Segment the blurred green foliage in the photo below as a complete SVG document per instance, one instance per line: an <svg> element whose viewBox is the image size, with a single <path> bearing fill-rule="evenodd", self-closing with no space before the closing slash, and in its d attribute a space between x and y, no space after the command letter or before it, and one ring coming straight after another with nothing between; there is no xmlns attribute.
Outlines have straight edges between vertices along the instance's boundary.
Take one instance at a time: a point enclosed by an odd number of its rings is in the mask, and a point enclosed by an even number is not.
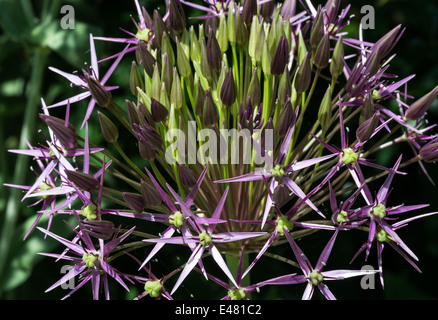
<svg viewBox="0 0 438 320"><path fill-rule="evenodd" d="M0 299L59 299L63 293L56 292L44 294L44 290L61 277L60 268L51 258L43 259L36 252L51 252L56 249L56 243L43 238L37 230L26 242L21 239L35 218L35 210L28 201L21 203L21 191L15 192L10 188L3 187L3 183L30 184L34 181L33 173L29 170L30 160L7 152L8 149L24 148L23 131L30 143L43 142L37 131L44 128L37 115L41 109L40 97L50 104L79 92L70 87L65 79L49 71L49 65L67 72L81 69L89 59L89 34L112 37L124 37L123 29L135 32L130 15L136 16L134 1L87 0L55 1L42 0L26 1L0 0L0 231L0 244L3 251L0 272ZM370 4L375 8L376 20L376 29L364 31L365 40L374 41L398 24L405 26L406 30L395 50L397 56L391 63L390 71L402 78L416 73L409 87L409 93L418 97L428 92L438 83L438 4L433 0L389 0L369 1L342 1L344 7L351 2L351 13L355 15L349 28L352 32L357 32L361 16L360 9L363 5ZM358 282L350 281L333 284L333 291L339 299L367 298L372 299L437 299L438 295L433 284L428 280L435 277L438 254L438 222L435 217L427 220L414 222L407 232L400 231L402 237L420 259L419 266L424 273L419 274L388 247L384 253L385 284L386 290L382 290L376 280L376 290L357 290ZM438 208L438 188L429 183L418 167L408 170L408 177L396 178L395 183L408 189L403 199L391 198L395 203L399 200L407 204L430 203L432 210ZM349 260L362 243L343 242L341 236L329 262L333 269L337 267L337 256L343 262ZM296 286L288 290L264 289L263 296L269 299L295 299L301 296L303 288ZM72 5L75 11L75 29L61 29L60 22L62 15L59 9L65 5ZM129 60L111 77L111 82L129 90ZM96 42L100 59L120 51L123 45ZM86 107L86 102L72 106L72 122L78 124ZM150 12L157 8L163 12L165 1L140 1ZM98 122L90 122L90 135L99 143ZM430 109L431 121L438 122L438 102ZM115 293L115 298L133 298L137 292L126 293ZM66 229L61 219L54 222L53 230ZM9 199L18 199L13 211L7 211ZM52 115L64 117L64 108L54 109ZM428 166L431 177L438 178L438 169ZM365 263L361 255L353 265L360 268ZM317 256L328 239L323 238L321 248L315 247ZM184 290L191 290L189 281ZM188 278L195 277L202 280L201 276L195 275ZM376 257L371 253L370 262ZM79 294L76 298L87 297ZM314 1L315 5L323 1ZM202 291L197 298L202 298Z"/></svg>

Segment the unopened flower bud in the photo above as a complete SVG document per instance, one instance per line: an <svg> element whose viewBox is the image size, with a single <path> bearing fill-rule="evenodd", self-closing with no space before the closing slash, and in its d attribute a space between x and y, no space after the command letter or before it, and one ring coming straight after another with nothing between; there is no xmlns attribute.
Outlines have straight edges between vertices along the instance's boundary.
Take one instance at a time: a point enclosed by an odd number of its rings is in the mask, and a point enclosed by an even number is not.
<svg viewBox="0 0 438 320"><path fill-rule="evenodd" d="M98 115L101 131L104 138L107 142L112 143L116 142L118 138L119 134L117 129L116 127L110 119L100 112L98 110Z"/></svg>
<svg viewBox="0 0 438 320"><path fill-rule="evenodd" d="M175 54L172 45L170 41L169 35L165 32L162 35L161 52L169 54L168 55L172 65L175 65Z"/></svg>
<svg viewBox="0 0 438 320"><path fill-rule="evenodd" d="M197 85L197 89L195 99L194 111L197 116L201 116L203 112L204 103L205 99L205 94L203 89L199 78L198 77Z"/></svg>
<svg viewBox="0 0 438 320"><path fill-rule="evenodd" d="M296 120L296 116L291 103L290 98L288 98L280 113L279 120L278 118L277 132L280 137L281 137L285 136L289 128L294 124Z"/></svg>
<svg viewBox="0 0 438 320"><path fill-rule="evenodd" d="M79 188L83 190L90 191L94 190L98 187L99 183L99 181L91 175L84 173L71 170L65 170L68 180L69 180L75 185Z"/></svg>
<svg viewBox="0 0 438 320"><path fill-rule="evenodd" d="M438 141L437 137L426 144L420 149L419 153L420 159L425 161L428 162L434 162L438 161Z"/></svg>
<svg viewBox="0 0 438 320"><path fill-rule="evenodd" d="M205 39L202 39L201 48L201 56L200 58L201 72L204 78L211 80L212 78L212 70L210 66L208 61L208 57L207 46L205 42Z"/></svg>
<svg viewBox="0 0 438 320"><path fill-rule="evenodd" d="M142 88L144 87L144 84L143 79L138 69L137 64L135 61L132 61L130 77L130 89L132 94L136 96L137 94L137 87Z"/></svg>
<svg viewBox="0 0 438 320"><path fill-rule="evenodd" d="M318 9L315 17L312 23L310 34L310 41L311 47L314 52L317 48L324 35L324 19L323 15L326 13L322 11L321 6L318 6Z"/></svg>
<svg viewBox="0 0 438 320"><path fill-rule="evenodd" d="M329 61L330 57L330 40L329 35L327 32L322 38L316 50L314 53L313 61L316 67L322 69L328 66Z"/></svg>
<svg viewBox="0 0 438 320"><path fill-rule="evenodd" d="M272 59L271 66L271 74L275 75L279 75L283 73L289 59L289 47L286 36L281 36L279 41L275 52Z"/></svg>
<svg viewBox="0 0 438 320"><path fill-rule="evenodd" d="M173 67L170 60L168 53L164 53L162 57L162 62L161 79L164 84L165 84L165 88L167 95L170 95L173 81Z"/></svg>
<svg viewBox="0 0 438 320"><path fill-rule="evenodd" d="M356 132L356 136L357 138L360 142L364 142L370 139L378 125L379 124L380 114L379 112L375 113L374 113L372 117L363 122L358 128Z"/></svg>
<svg viewBox="0 0 438 320"><path fill-rule="evenodd" d="M142 141L138 141L138 143L139 153L142 158L149 161L152 160L154 160L156 157L156 150L150 147L150 145Z"/></svg>
<svg viewBox="0 0 438 320"><path fill-rule="evenodd" d="M174 68L173 77L173 81L171 91L170 101L174 106L177 110L178 109L182 108L184 104L181 83L179 75L176 68Z"/></svg>
<svg viewBox="0 0 438 320"><path fill-rule="evenodd" d="M257 9L258 11L257 4L257 0L245 0L243 4L242 14L243 22L245 22L247 26L251 24L253 20L253 16L257 15Z"/></svg>
<svg viewBox="0 0 438 320"><path fill-rule="evenodd" d="M114 225L111 221L87 219L88 220L82 220L81 223L82 227L81 230L85 231L85 232L94 237L100 239L107 240L111 239L114 233Z"/></svg>
<svg viewBox="0 0 438 320"><path fill-rule="evenodd" d="M280 14L284 20L290 21L288 20L295 16L296 2L296 0L285 0L281 8L281 10Z"/></svg>
<svg viewBox="0 0 438 320"><path fill-rule="evenodd" d="M228 35L226 19L224 15L221 15L219 18L219 25L217 37L218 43L221 49L221 52L224 53L228 50L228 46L229 44L228 39Z"/></svg>
<svg viewBox="0 0 438 320"><path fill-rule="evenodd" d="M272 17L276 4L274 1L269 1L260 5L260 13L263 18L268 20Z"/></svg>
<svg viewBox="0 0 438 320"><path fill-rule="evenodd" d="M155 122L159 122L163 121L167 118L168 114L168 110L158 101L151 97L151 114L152 118Z"/></svg>
<svg viewBox="0 0 438 320"><path fill-rule="evenodd" d="M331 109L331 87L329 86L326 91L324 95L318 111L318 120L320 124L323 133L327 132L332 114Z"/></svg>
<svg viewBox="0 0 438 320"><path fill-rule="evenodd" d="M170 0L166 3L170 4L168 6L168 20L170 28L179 33L186 29L186 19L184 11L182 6L179 0Z"/></svg>
<svg viewBox="0 0 438 320"><path fill-rule="evenodd" d="M191 67L188 58L185 53L182 47L178 38L176 38L177 56L177 63L179 74L184 77L187 78L191 75Z"/></svg>
<svg viewBox="0 0 438 320"><path fill-rule="evenodd" d="M230 68L227 73L223 82L220 94L220 98L222 102L225 106L230 107L235 101L237 96L236 95L236 86L234 80L232 69Z"/></svg>
<svg viewBox="0 0 438 320"><path fill-rule="evenodd" d="M190 37L190 58L191 60L199 63L200 62L201 50L200 42L199 41L193 26L191 26L189 31Z"/></svg>
<svg viewBox="0 0 438 320"><path fill-rule="evenodd" d="M260 104L261 100L261 87L257 73L257 69L256 66L253 70L251 80L248 88L247 97L251 99L251 103L256 106Z"/></svg>
<svg viewBox="0 0 438 320"><path fill-rule="evenodd" d="M217 123L218 119L218 115L216 106L213 99L210 88L208 88L205 93L205 98L203 112L203 116L202 118L205 125L205 126L209 127L214 124Z"/></svg>
<svg viewBox="0 0 438 320"><path fill-rule="evenodd" d="M182 164L178 164L178 172L179 178L182 184L183 185L187 186L191 186L195 185L197 180L195 175L192 170L188 167Z"/></svg>
<svg viewBox="0 0 438 320"><path fill-rule="evenodd" d="M77 139L77 130L72 124L68 123L66 127L65 121L56 117L51 116L44 114L40 114L40 117L45 124L52 130L54 134L66 149L71 149L75 147Z"/></svg>
<svg viewBox="0 0 438 320"><path fill-rule="evenodd" d="M154 186L151 184L149 184L142 180L141 183L141 191L143 198L143 199L145 206L154 206L160 204L162 200Z"/></svg>
<svg viewBox="0 0 438 320"><path fill-rule="evenodd" d="M146 72L150 78L152 78L156 61L154 57L149 51L146 44L142 41L138 42L138 46L137 50L139 54L140 59L141 59L139 62Z"/></svg>
<svg viewBox="0 0 438 320"><path fill-rule="evenodd" d="M339 37L334 49L330 65L330 72L333 78L336 79L342 74L344 66L344 61L343 63L344 55L343 39L341 35L341 37Z"/></svg>
<svg viewBox="0 0 438 320"><path fill-rule="evenodd" d="M122 193L125 202L129 208L136 212L142 212L144 207L144 201L142 195L132 193L124 192Z"/></svg>
<svg viewBox="0 0 438 320"><path fill-rule="evenodd" d="M167 28L161 16L157 10L154 10L153 15L153 21L154 37L154 41L155 47L160 48L161 48L162 41L162 37L163 33L167 33Z"/></svg>
<svg viewBox="0 0 438 320"><path fill-rule="evenodd" d="M236 41L239 45L243 45L246 44L248 37L248 31L247 26L244 22L240 13L239 10L236 10L235 15L235 31Z"/></svg>
<svg viewBox="0 0 438 320"><path fill-rule="evenodd" d="M438 96L438 87L437 85L434 89L415 102L408 108L404 117L408 120L417 120L421 118L429 108Z"/></svg>
<svg viewBox="0 0 438 320"><path fill-rule="evenodd" d="M88 87L92 97L93 97L96 102L100 107L105 108L110 103L112 96L110 91L107 91L101 83L93 77L90 77L88 74L84 73L87 84Z"/></svg>
<svg viewBox="0 0 438 320"><path fill-rule="evenodd" d="M273 199L274 203L279 204L279 205L283 204L288 200L290 199L290 190L283 184L279 184L274 190L273 195Z"/></svg>
<svg viewBox="0 0 438 320"><path fill-rule="evenodd" d="M208 38L206 51L207 55L207 60L209 65L211 69L215 71L219 71L221 67L222 57L222 55L220 47L218 42L213 32L210 32L209 38Z"/></svg>
<svg viewBox="0 0 438 320"><path fill-rule="evenodd" d="M287 100L292 94L292 88L291 83L290 74L286 68L285 70L281 76L278 88L278 97L279 101L283 104L285 104Z"/></svg>
<svg viewBox="0 0 438 320"><path fill-rule="evenodd" d="M131 125L132 126L134 126L134 124L139 124L140 122L140 120L138 112L136 106L131 101L127 100L126 101L128 118Z"/></svg>
<svg viewBox="0 0 438 320"><path fill-rule="evenodd" d="M303 60L296 73L294 84L295 89L299 95L300 94L307 90L310 84L311 78L311 73L312 73L310 61L311 55L311 51L308 51L305 56Z"/></svg>

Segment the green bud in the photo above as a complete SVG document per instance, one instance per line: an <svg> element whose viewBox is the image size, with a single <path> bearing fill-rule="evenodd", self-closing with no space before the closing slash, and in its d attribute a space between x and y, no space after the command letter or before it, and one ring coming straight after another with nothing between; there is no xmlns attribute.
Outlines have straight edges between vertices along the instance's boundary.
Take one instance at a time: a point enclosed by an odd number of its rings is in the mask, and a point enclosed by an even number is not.
<svg viewBox="0 0 438 320"><path fill-rule="evenodd" d="M205 231L204 231L199 234L199 240L202 246L207 246L212 242L212 238L210 234L209 234Z"/></svg>
<svg viewBox="0 0 438 320"><path fill-rule="evenodd" d="M251 19L253 20L251 25L250 32L248 50L248 52L253 61L253 65L256 59L256 53L257 47L260 37L261 32L265 32L262 30L261 25L257 16L255 16Z"/></svg>
<svg viewBox="0 0 438 320"><path fill-rule="evenodd" d="M47 183L43 182L39 185L40 192L41 191L46 191L51 189L51 188ZM44 196L40 196L44 199L45 199L49 196L46 195L42 195Z"/></svg>
<svg viewBox="0 0 438 320"><path fill-rule="evenodd" d="M310 60L311 56L311 51L307 53L306 54L301 64L297 70L294 81L294 87L298 94L302 94L301 93L306 91L310 85L312 71L311 70L311 64Z"/></svg>
<svg viewBox="0 0 438 320"><path fill-rule="evenodd" d="M165 31L162 35L161 52L164 52L168 54L172 65L175 65L175 57L173 48L171 44L170 39L167 33Z"/></svg>
<svg viewBox="0 0 438 320"><path fill-rule="evenodd" d="M323 133L327 132L332 114L331 105L331 87L329 86L326 91L323 98L319 108L318 115L318 120L320 124Z"/></svg>
<svg viewBox="0 0 438 320"><path fill-rule="evenodd" d="M348 219L348 215L346 211L342 210L337 214L336 218L336 222L341 223L343 223L347 221Z"/></svg>
<svg viewBox="0 0 438 320"><path fill-rule="evenodd" d="M284 105L289 97L292 95L292 89L290 75L289 71L286 68L280 78L280 81L278 87L278 98L280 102Z"/></svg>
<svg viewBox="0 0 438 320"><path fill-rule="evenodd" d="M154 39L155 47L160 48L161 48L162 42L162 36L165 32L167 35L168 30L161 16L157 10L154 10L153 15L153 26L155 37ZM162 52L164 52L163 49Z"/></svg>
<svg viewBox="0 0 438 320"><path fill-rule="evenodd" d="M174 69L173 76L173 81L171 91L170 101L171 105L173 104L176 109L178 109L182 108L184 103L183 100L183 96L180 78L178 74L178 72L175 67Z"/></svg>
<svg viewBox="0 0 438 320"><path fill-rule="evenodd" d="M231 301L232 300L241 300L245 298L245 292L243 288L232 288L228 290L228 295Z"/></svg>
<svg viewBox="0 0 438 320"><path fill-rule="evenodd" d="M137 87L143 88L144 86L143 78L142 77L138 69L137 64L135 61L132 61L131 71L130 76L130 89L132 94L136 96L137 94Z"/></svg>
<svg viewBox="0 0 438 320"><path fill-rule="evenodd" d="M158 99L160 97L161 93L161 83L160 70L158 69L158 65L155 65L152 77L151 88L150 92L150 96L155 97Z"/></svg>
<svg viewBox="0 0 438 320"><path fill-rule="evenodd" d="M98 254L97 256L93 254L85 253L84 253L82 257L82 259L85 263L85 265L89 268L94 268L96 261L98 258Z"/></svg>
<svg viewBox="0 0 438 320"><path fill-rule="evenodd" d="M146 282L144 288L151 298L156 298L160 296L162 288L163 287L161 282L160 280L152 281L150 280Z"/></svg>
<svg viewBox="0 0 438 320"><path fill-rule="evenodd" d="M386 209L385 205L384 205L380 203L376 206L372 208L372 215L376 217L382 218L383 219L386 215Z"/></svg>
<svg viewBox="0 0 438 320"><path fill-rule="evenodd" d="M100 112L98 110L98 116L102 133L105 140L110 143L113 143L117 141L119 135L118 131L116 127L110 119Z"/></svg>
<svg viewBox="0 0 438 320"><path fill-rule="evenodd" d="M333 78L336 79L342 74L344 66L343 57L344 59L344 53L343 40L342 36L340 37L339 37L334 49L332 56L332 59L330 65L330 71Z"/></svg>
<svg viewBox="0 0 438 320"><path fill-rule="evenodd" d="M164 53L162 57L162 65L161 78L162 80L165 84L165 89L168 96L171 92L171 88L173 80L173 67L170 60L168 53Z"/></svg>
<svg viewBox="0 0 438 320"><path fill-rule="evenodd" d="M322 274L315 270L313 270L309 275L311 283L316 286L317 285L323 281L323 279L324 279Z"/></svg>
<svg viewBox="0 0 438 320"><path fill-rule="evenodd" d="M96 210L97 208L94 204L90 204L82 208L81 214L89 220L94 220L97 218L97 214Z"/></svg>
<svg viewBox="0 0 438 320"><path fill-rule="evenodd" d="M258 76L257 71L257 70L256 66L253 70L251 80L248 89L246 102L250 97L252 105L257 106L260 104L261 100L261 87Z"/></svg>
<svg viewBox="0 0 438 320"><path fill-rule="evenodd" d="M271 75L271 65L272 59L270 51L268 47L268 43L265 41L264 37L264 33L261 34L263 34L262 47L262 51L261 49L262 55L262 59L261 57L262 65L262 69L264 74L267 75Z"/></svg>
<svg viewBox="0 0 438 320"><path fill-rule="evenodd" d="M318 6L317 14L316 15L313 21L310 33L310 42L312 50L316 51L317 48L320 43L320 42L324 35L324 23L323 14L324 14L321 9L321 6Z"/></svg>
<svg viewBox="0 0 438 320"><path fill-rule="evenodd" d="M359 154L354 152L351 148L348 147L343 150L343 154L341 159L343 163L348 164L355 163L359 158Z"/></svg>
<svg viewBox="0 0 438 320"><path fill-rule="evenodd" d="M209 80L209 82L212 78L212 71L210 67L208 62L207 51L207 47L205 41L205 39L202 39L201 48L201 59L200 57L201 70L202 76Z"/></svg>
<svg viewBox="0 0 438 320"><path fill-rule="evenodd" d="M173 225L178 228L180 228L184 223L185 218L183 214L179 211L177 211L172 214L172 215L169 216L169 223Z"/></svg>
<svg viewBox="0 0 438 320"><path fill-rule="evenodd" d="M276 177L283 177L285 173L285 172L282 165L278 164L271 170L271 174Z"/></svg>
<svg viewBox="0 0 438 320"><path fill-rule="evenodd" d="M190 33L190 59L199 63L200 62L201 52L201 46L193 26L191 26L189 31Z"/></svg>
<svg viewBox="0 0 438 320"><path fill-rule="evenodd" d="M248 31L247 26L243 21L240 13L239 10L236 10L235 15L235 30L236 42L240 45L246 45L248 38Z"/></svg>
<svg viewBox="0 0 438 320"><path fill-rule="evenodd" d="M222 53L225 53L228 49L229 44L228 41L228 37L227 26L226 17L223 15L221 15L219 19L219 25L217 37L220 48Z"/></svg>
<svg viewBox="0 0 438 320"><path fill-rule="evenodd" d="M177 64L180 75L186 78L188 78L191 74L191 67L188 59L182 47L178 38L176 38L177 56Z"/></svg>
<svg viewBox="0 0 438 320"><path fill-rule="evenodd" d="M391 240L390 236L388 234L384 229L381 229L376 232L376 237L379 242L390 242Z"/></svg>
<svg viewBox="0 0 438 320"><path fill-rule="evenodd" d="M276 229L279 234L284 235L284 228L286 228L286 230L291 231L293 228L293 222L289 220L288 220L286 216L282 216L276 219Z"/></svg>
<svg viewBox="0 0 438 320"><path fill-rule="evenodd" d="M233 44L236 43L236 18L235 20L236 4L232 1L231 1L228 8L228 13L226 23L228 41Z"/></svg>

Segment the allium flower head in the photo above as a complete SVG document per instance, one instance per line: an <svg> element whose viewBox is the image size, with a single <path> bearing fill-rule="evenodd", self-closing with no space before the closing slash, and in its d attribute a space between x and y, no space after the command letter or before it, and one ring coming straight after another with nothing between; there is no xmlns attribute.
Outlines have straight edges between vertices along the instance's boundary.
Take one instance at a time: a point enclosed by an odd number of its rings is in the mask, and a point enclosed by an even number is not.
<svg viewBox="0 0 438 320"><path fill-rule="evenodd" d="M434 219L437 211L412 213L426 208L428 204L391 204L396 195L403 196L417 189L397 182L409 177L408 165L417 163L429 179L426 168L438 159L436 125L429 123L428 112L438 94L438 87L418 99L408 92L414 74L399 79L391 71L392 54L405 29L398 25L374 42L365 41L362 25L352 33L346 27L354 17L348 14L351 5L332 0L314 7L312 1L232 0L207 0L197 3L184 0L165 0L165 6L149 12L135 0L132 29L119 38L90 35L90 63L78 72L68 73L53 67L48 68L84 91L47 107L42 99L43 143L10 152L31 156L35 161L35 182L25 185L6 184L24 191L22 201L30 201L38 214L25 239L35 227L64 246L61 253L44 255L71 262L72 268L47 290L55 289L68 280L78 277L78 283L65 298L91 282L91 298L110 298L111 279L125 289L135 288L135 299L211 298L217 291L224 300L240 300L263 297L267 286L278 286L277 290L288 290L289 285L306 285L301 299L311 299L317 288L327 300L336 298L327 285L329 281L379 274L382 285L384 276L383 248L389 245L418 272L420 258L398 229L409 230L412 221L425 218ZM372 270L329 269L329 256L339 265L355 259L364 251L366 261L374 244L377 248L377 260ZM95 40L122 44L121 51L104 56L96 50ZM72 240L49 227L58 218L67 220L74 236ZM353 245L358 239L363 245L335 257L337 247L350 250L337 239L342 236ZM327 235L328 241L315 264L310 263L313 252ZM219 290L204 290L209 296L197 297L195 291L202 286L216 286ZM114 76L117 68L128 87L121 91ZM66 107L65 117L48 113L56 107ZM37 225L46 214L50 218L46 229ZM107 73L101 75L103 61L111 61ZM203 15L193 16L191 9L201 10ZM80 107L81 100L87 100L86 110Z"/></svg>

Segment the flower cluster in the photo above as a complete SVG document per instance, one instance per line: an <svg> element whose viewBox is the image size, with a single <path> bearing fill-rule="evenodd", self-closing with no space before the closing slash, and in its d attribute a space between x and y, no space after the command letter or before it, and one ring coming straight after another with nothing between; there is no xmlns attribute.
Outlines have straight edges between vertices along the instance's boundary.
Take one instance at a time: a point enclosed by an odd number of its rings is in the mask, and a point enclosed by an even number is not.
<svg viewBox="0 0 438 320"><path fill-rule="evenodd" d="M203 274L207 285L223 287L223 299L245 299L256 296L262 287L306 284L302 299L310 299L317 288L327 300L336 298L326 284L330 280L379 274L383 286L383 249L386 243L419 272L418 258L396 231L414 220L437 214L432 212L403 216L425 208L427 204L393 205L389 199L395 177L405 175L401 168L417 163L427 175L424 163L438 160L438 143L426 118L428 109L438 94L438 87L419 99L407 95L407 86L413 75L397 81L389 71L392 52L404 30L398 25L374 43L350 37L346 29L349 24L348 7L341 9L339 0L330 0L323 6L314 7L311 2L245 0L241 2L205 0L203 5L181 0L166 0L166 11L149 13L135 0L138 18L127 38L90 37L91 62L79 73L68 73L54 68L50 69L84 91L49 106L42 100L43 112L40 116L48 129L44 144L11 152L32 156L40 169L32 186L8 185L25 190L23 199L36 199L32 206L40 205L35 222L26 236L36 228L65 246L63 253L43 255L69 261L74 265L50 290L75 277L81 281L66 297L91 282L93 299L110 298L109 281L113 280L128 291L132 285L141 288L137 299L146 297L172 299L190 274ZM365 241L352 260L364 252L367 260L373 246L378 247L374 270L331 270L328 261L339 234L352 235L355 229ZM111 76L122 61L131 62L129 96L115 98L119 87L111 85ZM320 233L331 234L316 263L311 263L305 254L314 249L299 245L298 239ZM396 154L390 167L376 163L377 155L403 142L411 147L414 155ZM250 279L262 260L271 261L271 265L289 263L291 272L278 276L265 268L262 282ZM50 231L52 220L59 216L74 218L69 223L75 238L69 240ZM98 57L94 41L107 41L121 46L120 51L109 57ZM89 135L89 120L98 119L104 144L96 147ZM178 263L164 267L153 262L172 253L169 247L181 247ZM89 100L79 129L70 122L70 112L81 113L80 100ZM127 259L139 273L125 272L114 262ZM189 21L185 14L190 6L206 14ZM64 120L50 115L53 108L66 110ZM48 227L37 226L42 216L50 216ZM107 62L111 66L102 78L99 71ZM283 255L269 253L277 247L284 248ZM395 186L394 192L405 192ZM373 190L380 179L380 188Z"/></svg>

